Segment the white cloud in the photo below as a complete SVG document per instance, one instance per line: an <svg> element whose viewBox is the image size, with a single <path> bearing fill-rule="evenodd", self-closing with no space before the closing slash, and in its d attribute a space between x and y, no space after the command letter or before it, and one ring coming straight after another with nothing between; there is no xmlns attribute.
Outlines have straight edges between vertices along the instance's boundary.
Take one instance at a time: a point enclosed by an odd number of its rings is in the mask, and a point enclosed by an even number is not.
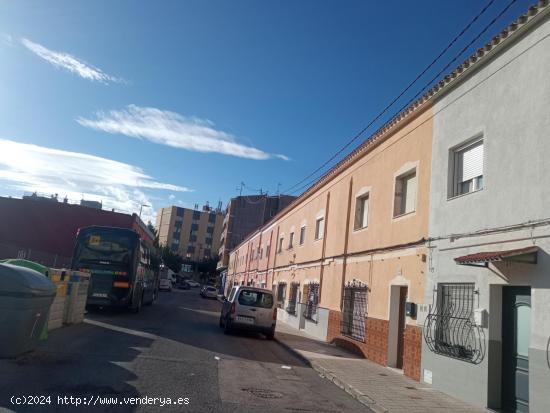
<svg viewBox="0 0 550 413"><path fill-rule="evenodd" d="M142 218L154 220L155 210L150 196L145 193L151 190L164 190L176 192L192 191L185 187L159 182L148 175L139 167L101 157L80 153L48 148L35 145L18 143L13 141L0 139L0 183L13 190L51 194L57 193L62 198L66 196L72 200L84 199L103 201L104 208L109 208L130 213L139 211L142 204L152 207L143 207Z"/></svg>
<svg viewBox="0 0 550 413"><path fill-rule="evenodd" d="M258 160L264 160L275 157L288 160L285 155L273 155L256 148L237 143L234 136L221 130L215 129L215 125L211 121L190 117L185 117L176 113L149 107L141 107L134 105L130 105L122 110L113 110L106 113L101 111L96 113L96 119L78 118L77 122L83 126L113 134L120 134L136 138L148 140L152 142L176 148L205 153L217 153Z"/></svg>
<svg viewBox="0 0 550 413"><path fill-rule="evenodd" d="M123 81L107 74L100 69L92 66L67 53L50 50L39 44L22 37L21 42L25 47L38 56L50 63L56 67L64 69L85 79L96 81L103 83L116 82L120 82Z"/></svg>
<svg viewBox="0 0 550 413"><path fill-rule="evenodd" d="M174 194L170 194L172 195L169 195L169 200L174 200L175 199L175 195Z"/></svg>

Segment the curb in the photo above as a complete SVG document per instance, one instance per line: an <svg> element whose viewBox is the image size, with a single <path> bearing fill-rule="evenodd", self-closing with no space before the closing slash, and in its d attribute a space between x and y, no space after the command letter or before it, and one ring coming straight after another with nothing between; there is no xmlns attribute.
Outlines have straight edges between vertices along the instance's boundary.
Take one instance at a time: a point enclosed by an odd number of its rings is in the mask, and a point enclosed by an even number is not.
<svg viewBox="0 0 550 413"><path fill-rule="evenodd" d="M325 379L330 381L334 384L342 389L356 400L376 413L388 413L389 410L375 402L375 401L352 386L344 382L328 370L318 364L314 361L309 360L298 351L282 340L281 340L275 336L274 340L287 350L302 361L303 363L312 368L317 372Z"/></svg>
<svg viewBox="0 0 550 413"><path fill-rule="evenodd" d="M368 396L362 393L356 389L352 386L344 382L328 370L314 362L312 364L310 361L310 364L314 370L318 372L322 377L330 381L345 391L359 402L367 407L376 413L386 413L390 411L382 406L378 404L372 399Z"/></svg>
<svg viewBox="0 0 550 413"><path fill-rule="evenodd" d="M274 341L275 341L289 352L302 361L305 365L309 367L313 367L310 360L305 357L299 352L295 349L283 341L281 340L275 335L274 337Z"/></svg>

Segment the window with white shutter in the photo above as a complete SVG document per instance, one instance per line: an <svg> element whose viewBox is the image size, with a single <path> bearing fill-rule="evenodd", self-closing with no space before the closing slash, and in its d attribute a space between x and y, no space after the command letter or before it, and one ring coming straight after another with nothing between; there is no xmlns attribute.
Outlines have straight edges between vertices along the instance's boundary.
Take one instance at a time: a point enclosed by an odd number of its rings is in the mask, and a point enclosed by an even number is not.
<svg viewBox="0 0 550 413"><path fill-rule="evenodd" d="M394 209L394 217L414 212L416 208L416 200L417 184L416 169L414 171L401 176L396 179L395 186Z"/></svg>
<svg viewBox="0 0 550 413"><path fill-rule="evenodd" d="M483 140L478 140L474 142L454 150L452 160L454 163L452 170L454 174L452 181L453 187L450 196L456 196L472 192L483 189L484 155L484 149Z"/></svg>

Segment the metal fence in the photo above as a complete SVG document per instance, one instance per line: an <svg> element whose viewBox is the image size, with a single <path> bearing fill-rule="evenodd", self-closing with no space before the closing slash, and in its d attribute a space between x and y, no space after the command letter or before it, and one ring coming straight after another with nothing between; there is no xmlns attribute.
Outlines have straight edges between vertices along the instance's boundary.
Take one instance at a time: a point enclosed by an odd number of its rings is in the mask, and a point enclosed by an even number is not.
<svg viewBox="0 0 550 413"><path fill-rule="evenodd" d="M52 268L69 268L71 265L71 257L68 257L39 250L23 246L19 246L11 244L4 244L0 243L0 259L17 258L33 261Z"/></svg>
<svg viewBox="0 0 550 413"><path fill-rule="evenodd" d="M485 341L483 329L475 324L473 319L475 292L475 285L471 283L448 283L439 285L438 289L434 291L434 303L424 325L424 339L429 349L435 353L477 364L485 358Z"/></svg>
<svg viewBox="0 0 550 413"><path fill-rule="evenodd" d="M344 289L341 328L341 334L349 337L355 340L365 342L365 322L367 315L367 297L368 287L363 285L347 285Z"/></svg>
<svg viewBox="0 0 550 413"><path fill-rule="evenodd" d="M306 299L304 311L304 318L305 318L316 323L318 322L318 315L319 293L319 283L315 282L310 282L307 286L305 295Z"/></svg>

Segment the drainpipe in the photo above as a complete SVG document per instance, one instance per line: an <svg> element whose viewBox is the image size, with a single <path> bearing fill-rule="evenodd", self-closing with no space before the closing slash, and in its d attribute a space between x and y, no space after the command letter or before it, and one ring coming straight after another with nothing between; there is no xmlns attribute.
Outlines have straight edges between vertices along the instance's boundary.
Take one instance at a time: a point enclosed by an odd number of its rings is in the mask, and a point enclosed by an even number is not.
<svg viewBox="0 0 550 413"><path fill-rule="evenodd" d="M323 281L324 267L324 263L326 244L326 239L329 220L328 222L329 213L330 197L330 192L328 192L327 197L325 211L324 223L323 238L322 246L321 261L320 275L319 290L319 304L321 303L322 291Z"/></svg>
<svg viewBox="0 0 550 413"><path fill-rule="evenodd" d="M277 227L277 231L275 241L275 250L273 264L272 280L272 284L273 284L275 273L276 264L278 252L279 234L280 228L279 224ZM273 251L273 245L271 244L270 250Z"/></svg>
<svg viewBox="0 0 550 413"><path fill-rule="evenodd" d="M343 257L342 279L341 283L340 306L341 312L343 309L343 299L345 284L347 265L348 246L349 240L350 217L351 213L351 204L353 188L353 177L351 177L349 184L348 198L347 211L346 222L345 235Z"/></svg>
<svg viewBox="0 0 550 413"><path fill-rule="evenodd" d="M245 285L249 284L248 283L248 274L249 266L251 259L250 248L251 244L250 241L248 242L246 259L245 268Z"/></svg>
<svg viewBox="0 0 550 413"><path fill-rule="evenodd" d="M270 256L269 255L265 258L267 258L266 273L266 287L267 289L268 284L272 290L273 278L273 268L272 271L271 282L269 285L268 281L268 277L270 260ZM270 232L270 237L269 250L270 255L271 253L273 242L273 228ZM267 247L266 249L266 255L267 253Z"/></svg>

